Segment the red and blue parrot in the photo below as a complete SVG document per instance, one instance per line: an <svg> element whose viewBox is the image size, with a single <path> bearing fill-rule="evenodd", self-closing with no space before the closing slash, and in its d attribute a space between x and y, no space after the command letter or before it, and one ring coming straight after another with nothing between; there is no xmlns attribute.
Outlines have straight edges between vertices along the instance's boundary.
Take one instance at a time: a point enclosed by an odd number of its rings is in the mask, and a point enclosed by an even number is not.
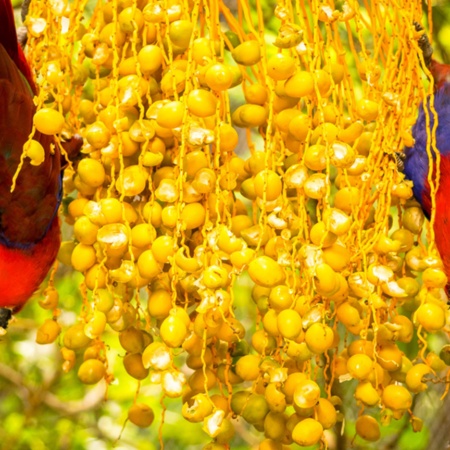
<svg viewBox="0 0 450 450"><path fill-rule="evenodd" d="M0 0L0 326L6 328L12 314L18 312L41 284L55 260L60 244L60 229L58 213L62 195L62 163L60 150L53 137L36 132L32 138L41 143L45 151L45 161L39 166L31 165L27 157L17 179L15 190L11 192L12 179L19 164L24 146L32 130L33 115L36 109L32 99L37 92L30 67L18 42L14 20L13 11L10 0Z"/></svg>
<svg viewBox="0 0 450 450"><path fill-rule="evenodd" d="M423 54L424 62L434 79L434 106L438 119L438 125L436 131L436 144L440 157L440 170L439 187L436 194L435 203L436 210L434 226L435 240L437 248L441 256L448 279L450 280L450 151L450 65L442 64L432 58L433 50L427 37L424 33L418 41ZM430 107L430 99L420 106L418 118L412 130L415 141L414 146L405 148L404 161L404 172L407 178L413 181L413 190L415 197L421 205L426 217L430 218L432 206L428 179L429 167L429 158L427 152L427 136L431 134L435 119ZM422 27L416 22L415 26L417 31L421 31ZM429 123L427 124L425 109L429 117ZM449 293L449 285L447 285L447 293Z"/></svg>

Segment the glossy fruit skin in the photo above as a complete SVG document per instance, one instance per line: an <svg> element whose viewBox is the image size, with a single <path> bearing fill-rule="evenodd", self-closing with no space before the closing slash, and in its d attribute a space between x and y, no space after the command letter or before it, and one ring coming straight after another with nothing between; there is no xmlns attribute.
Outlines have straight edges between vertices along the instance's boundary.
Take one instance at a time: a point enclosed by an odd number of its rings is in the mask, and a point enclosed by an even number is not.
<svg viewBox="0 0 450 450"><path fill-rule="evenodd" d="M145 428L150 426L153 422L154 418L154 414L152 409L148 405L141 403L136 403L131 406L128 412L128 418L132 423L141 428Z"/></svg>

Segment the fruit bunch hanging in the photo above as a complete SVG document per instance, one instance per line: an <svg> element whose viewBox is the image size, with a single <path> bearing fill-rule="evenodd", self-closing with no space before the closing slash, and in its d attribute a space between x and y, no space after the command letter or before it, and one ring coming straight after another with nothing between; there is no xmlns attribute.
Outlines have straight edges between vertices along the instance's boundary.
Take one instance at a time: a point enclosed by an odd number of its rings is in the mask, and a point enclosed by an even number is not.
<svg viewBox="0 0 450 450"><path fill-rule="evenodd" d="M377 442L386 423L408 416L415 430L420 431L421 419L412 412L413 398L436 383L449 383L447 278L434 244L433 232L412 194L412 183L399 171L395 155L414 142L411 132L419 105L432 91L426 87L415 22L423 18L420 3L379 1L360 4L355 1L278 1L271 13L272 33L264 31L268 19L260 1L239 0L233 11L224 0L115 0L98 2L90 15L83 0L31 2L25 25L39 90L34 121L37 131L62 137L80 133L84 142L81 156L65 171L63 220L74 228L60 249L59 262L83 274L83 303L74 324L62 331L57 319L64 304L50 281L41 304L50 314L38 331L38 343L60 343L64 371L76 371L82 383L114 382L114 368L106 342L120 342L121 363L133 379L160 385L161 395L180 399L184 419L200 423L212 442L208 448L228 448L238 423L246 422L260 432L262 450L291 444L327 446L327 439L346 417L340 392L349 385L359 412L356 422L357 438ZM153 412L137 395L128 420L142 427L152 425ZM236 303L237 286L251 283L251 308ZM40 152L25 155L40 165ZM409 343L417 343L413 356L405 350ZM431 349L426 337L437 336Z"/></svg>

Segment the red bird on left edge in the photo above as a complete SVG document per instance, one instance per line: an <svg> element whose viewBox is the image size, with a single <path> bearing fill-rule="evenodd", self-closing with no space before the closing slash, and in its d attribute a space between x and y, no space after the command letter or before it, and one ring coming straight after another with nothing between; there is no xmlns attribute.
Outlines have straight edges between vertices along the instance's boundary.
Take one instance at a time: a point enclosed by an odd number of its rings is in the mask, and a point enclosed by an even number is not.
<svg viewBox="0 0 450 450"><path fill-rule="evenodd" d="M6 328L12 314L19 311L36 290L44 279L55 260L60 244L60 228L57 214L62 195L62 173L60 152L52 137L36 132L33 138L41 143L45 151L45 161L38 166L31 165L29 159L25 158L24 164L17 179L15 190L11 192L12 179L20 161L24 145L27 141L32 129L33 116L35 111L33 100L36 88L30 68L18 43L12 7L10 0L0 0L0 327Z"/></svg>

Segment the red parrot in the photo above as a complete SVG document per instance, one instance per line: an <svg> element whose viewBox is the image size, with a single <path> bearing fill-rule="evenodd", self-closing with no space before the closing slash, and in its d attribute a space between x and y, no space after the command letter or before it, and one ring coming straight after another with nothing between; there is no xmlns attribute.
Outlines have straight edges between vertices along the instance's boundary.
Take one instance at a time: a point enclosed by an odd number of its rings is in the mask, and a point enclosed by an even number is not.
<svg viewBox="0 0 450 450"><path fill-rule="evenodd" d="M41 143L45 151L45 160L40 166L33 166L26 157L17 180L15 191L11 192L12 179L20 161L24 145L27 141L32 129L32 123L35 110L33 99L36 89L30 68L18 43L15 26L12 6L10 0L0 0L0 248L0 326L6 328L11 315L19 311L43 281L55 259L60 245L60 228L57 214L62 195L62 173L60 152L52 137L36 132L33 138Z"/></svg>
<svg viewBox="0 0 450 450"><path fill-rule="evenodd" d="M442 64L432 58L432 48L426 35L422 35L418 43L423 53L424 61L434 80L434 106L438 119L438 125L436 131L436 144L440 157L440 170L439 187L436 194L435 203L436 207L434 229L436 246L441 256L446 274L450 281L450 204L449 200L450 188L450 65ZM428 99L425 105L420 106L418 118L413 128L414 145L405 149L404 171L407 177L414 182L413 191L416 198L422 206L425 215L430 219L431 207L430 185L428 181L429 161L427 150L427 128L431 132L435 119ZM426 120L425 109L427 110L430 121L428 126ZM416 31L421 31L422 27L416 23ZM448 284L446 293L450 294L450 285Z"/></svg>

